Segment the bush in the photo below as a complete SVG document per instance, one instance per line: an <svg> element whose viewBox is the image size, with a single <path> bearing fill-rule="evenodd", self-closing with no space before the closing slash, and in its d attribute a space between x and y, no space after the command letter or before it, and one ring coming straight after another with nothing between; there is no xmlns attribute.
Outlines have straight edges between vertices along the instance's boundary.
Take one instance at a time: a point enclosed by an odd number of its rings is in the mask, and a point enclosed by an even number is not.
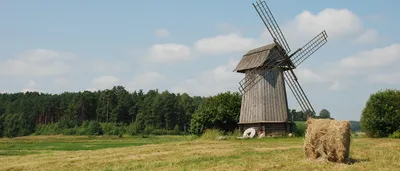
<svg viewBox="0 0 400 171"><path fill-rule="evenodd" d="M304 122L295 122L294 127L292 129L292 133L297 137L303 137L305 136L305 132L307 128L306 123Z"/></svg>
<svg viewBox="0 0 400 171"><path fill-rule="evenodd" d="M197 135L201 135L206 129L217 129L222 130L227 132L235 130L237 127L237 123L239 120L240 109L241 103L241 97L239 93L225 92L227 93L221 93L215 96L209 97L205 99L194 113L191 120L190 132Z"/></svg>
<svg viewBox="0 0 400 171"><path fill-rule="evenodd" d="M134 123L128 125L126 129L126 133L132 136L137 135L139 134L138 125L135 121Z"/></svg>
<svg viewBox="0 0 400 171"><path fill-rule="evenodd" d="M365 107L362 112L361 121L360 119L361 125L361 129L365 132L367 136L372 137L387 137L392 134L397 130L400 130L400 91L398 90L386 89L388 90L381 90L376 93L371 95L368 100Z"/></svg>
<svg viewBox="0 0 400 171"><path fill-rule="evenodd" d="M86 129L86 134L89 135L103 135L102 127L101 126L99 122L95 121L90 121Z"/></svg>
<svg viewBox="0 0 400 171"><path fill-rule="evenodd" d="M154 127L150 125L147 125L143 131L142 133L146 135L147 135L151 134L154 130Z"/></svg>
<svg viewBox="0 0 400 171"><path fill-rule="evenodd" d="M389 138L400 139L400 131L396 131L390 135L389 134Z"/></svg>
<svg viewBox="0 0 400 171"><path fill-rule="evenodd" d="M109 123L105 123L101 124L101 125L103 132L104 135L116 135L120 136L124 134L126 131L126 129L124 125L123 124Z"/></svg>

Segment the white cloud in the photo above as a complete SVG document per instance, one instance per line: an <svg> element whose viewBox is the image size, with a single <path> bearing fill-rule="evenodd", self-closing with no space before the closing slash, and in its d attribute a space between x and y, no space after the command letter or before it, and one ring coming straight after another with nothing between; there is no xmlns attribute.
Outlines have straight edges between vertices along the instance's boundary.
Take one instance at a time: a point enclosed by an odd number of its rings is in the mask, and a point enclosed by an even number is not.
<svg viewBox="0 0 400 171"><path fill-rule="evenodd" d="M221 54L235 52L241 52L248 51L249 49L254 47L257 43L256 39L251 38L247 38L235 33L225 35L221 35L213 37L204 38L199 40L194 43L194 48L198 51L202 53L209 54Z"/></svg>
<svg viewBox="0 0 400 171"><path fill-rule="evenodd" d="M360 52L354 55L344 58L340 61L340 65L343 67L353 68L357 69L362 68L372 68L389 66L394 64L400 60L400 44L393 44L391 45L386 47L373 49L374 50L364 51Z"/></svg>
<svg viewBox="0 0 400 171"><path fill-rule="evenodd" d="M167 82L167 77L159 73L155 72L145 72L134 77L133 81L129 83L128 83L127 87L129 90L142 89L146 91L146 90L159 88L162 85Z"/></svg>
<svg viewBox="0 0 400 171"><path fill-rule="evenodd" d="M29 80L28 84L27 85L28 87L32 87L36 85L36 84L33 80Z"/></svg>
<svg viewBox="0 0 400 171"><path fill-rule="evenodd" d="M292 37L310 37L314 36L323 30L326 30L328 35L329 35L330 39L343 38L351 38L355 39L357 43L364 43L373 42L377 38L377 34L375 30L371 29L366 29L363 24L360 18L351 11L347 9L336 9L328 8L323 10L316 14L314 14L309 11L305 11L300 14L296 16L294 20L286 24L284 28L285 32ZM294 40L296 38L291 38Z"/></svg>
<svg viewBox="0 0 400 171"><path fill-rule="evenodd" d="M63 87L67 85L68 84L68 80L64 78L58 78L53 81L53 85L57 87Z"/></svg>
<svg viewBox="0 0 400 171"><path fill-rule="evenodd" d="M117 62L95 61L97 62L93 62L92 66L92 70L96 72L104 73L117 72L124 72L129 70L129 64L128 64L124 62Z"/></svg>
<svg viewBox="0 0 400 171"><path fill-rule="evenodd" d="M141 75L136 76L134 80L134 81L144 85L150 85L155 83L159 81L160 80L165 80L166 78L165 76L159 73L155 72L147 72Z"/></svg>
<svg viewBox="0 0 400 171"><path fill-rule="evenodd" d="M239 73L233 72L233 70L239 62L238 60L230 60L227 64L218 66L212 70L203 72L199 74L196 78L189 79L180 83L172 88L172 91L182 93L184 92L195 95L204 95L202 96L214 95L221 92L228 91L238 91L239 81L245 76Z"/></svg>
<svg viewBox="0 0 400 171"><path fill-rule="evenodd" d="M167 29L159 28L161 29L157 29L155 32L156 37L161 38L166 38L170 36L170 34L168 30Z"/></svg>
<svg viewBox="0 0 400 171"><path fill-rule="evenodd" d="M326 82L326 79L322 76L311 70L307 68L301 68L294 70L295 73L298 78L301 82L302 83L319 83Z"/></svg>
<svg viewBox="0 0 400 171"><path fill-rule="evenodd" d="M175 62L189 60L193 57L192 54L190 47L180 44L155 44L149 49L148 53L148 57L152 60L156 62Z"/></svg>
<svg viewBox="0 0 400 171"><path fill-rule="evenodd" d="M95 86L92 88L88 88L91 89L107 89L112 88L112 87L117 85L120 81L120 79L114 76L109 75L105 75L105 76L98 77L93 79L92 82L92 86Z"/></svg>
<svg viewBox="0 0 400 171"><path fill-rule="evenodd" d="M23 92L25 93L26 92L43 92L41 90L32 88L24 88L20 91Z"/></svg>
<svg viewBox="0 0 400 171"><path fill-rule="evenodd" d="M68 73L72 68L71 66L67 64L66 60L72 59L75 55L70 53L58 52L50 50L40 49L35 49L33 50L29 50L23 53L16 57L7 60L0 63L0 75L26 76L49 76L60 75Z"/></svg>
<svg viewBox="0 0 400 171"><path fill-rule="evenodd" d="M85 89L85 91L89 91L94 92L98 91L100 89L94 88L87 88L89 89Z"/></svg>
<svg viewBox="0 0 400 171"><path fill-rule="evenodd" d="M337 78L334 77L324 70L323 70L319 72L314 71L308 68L299 68L294 70L300 84L303 85L307 85L305 86L319 84L325 85L327 86L329 90L340 90L344 88L345 87L342 82L338 81Z"/></svg>
<svg viewBox="0 0 400 171"><path fill-rule="evenodd" d="M357 81L358 82L364 80L364 78L368 81L372 83L395 84L400 83L400 69L397 67L400 63L400 44L393 44L388 46L359 52L353 55L348 56L332 64L320 68L316 71L312 71L308 69L296 69L295 71L298 75L299 79L301 83L307 83L311 82L316 83L327 83L330 90L341 90L348 87Z"/></svg>
<svg viewBox="0 0 400 171"><path fill-rule="evenodd" d="M376 30L372 29L368 29L360 35L356 40L357 43L371 43L377 40L378 38L378 34Z"/></svg>
<svg viewBox="0 0 400 171"><path fill-rule="evenodd" d="M34 87L37 85L33 80L29 80L29 82L24 86L26 87L22 89L21 92L42 92L42 91Z"/></svg>

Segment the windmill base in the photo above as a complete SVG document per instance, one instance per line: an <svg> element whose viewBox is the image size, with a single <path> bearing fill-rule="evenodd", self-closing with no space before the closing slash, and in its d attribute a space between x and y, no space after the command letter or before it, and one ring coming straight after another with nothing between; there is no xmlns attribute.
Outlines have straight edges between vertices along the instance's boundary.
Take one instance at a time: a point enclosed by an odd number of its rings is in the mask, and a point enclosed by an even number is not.
<svg viewBox="0 0 400 171"><path fill-rule="evenodd" d="M242 135L246 129L250 128L254 128L255 129L257 133L261 131L264 132L266 136L271 135L281 134L285 134L292 133L292 123L290 122L259 122L257 123L239 123L238 125L240 134Z"/></svg>

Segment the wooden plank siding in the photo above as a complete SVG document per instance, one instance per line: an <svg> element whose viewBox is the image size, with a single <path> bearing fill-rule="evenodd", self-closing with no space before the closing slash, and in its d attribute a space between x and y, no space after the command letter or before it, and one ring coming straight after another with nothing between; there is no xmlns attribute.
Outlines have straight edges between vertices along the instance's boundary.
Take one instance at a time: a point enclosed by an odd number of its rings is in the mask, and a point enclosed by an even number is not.
<svg viewBox="0 0 400 171"><path fill-rule="evenodd" d="M257 70L256 74L245 74L245 79L250 79L250 77L262 77L261 80L248 90L242 97L242 101L239 122L239 124L244 123L274 122L288 122L288 110L287 99L284 80L283 75L283 70L279 68L276 68L269 71L261 70ZM268 74L265 72L272 72Z"/></svg>

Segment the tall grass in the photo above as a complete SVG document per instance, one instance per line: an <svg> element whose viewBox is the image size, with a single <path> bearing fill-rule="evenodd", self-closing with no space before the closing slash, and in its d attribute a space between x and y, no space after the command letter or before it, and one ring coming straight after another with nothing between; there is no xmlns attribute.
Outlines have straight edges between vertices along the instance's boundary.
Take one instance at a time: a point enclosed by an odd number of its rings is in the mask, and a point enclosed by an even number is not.
<svg viewBox="0 0 400 171"><path fill-rule="evenodd" d="M199 139L206 140L215 140L219 137L225 137L225 139L235 139L235 138L240 136L240 133L238 129L233 130L235 131L229 132L225 132L221 130L217 129L207 129L200 137Z"/></svg>
<svg viewBox="0 0 400 171"><path fill-rule="evenodd" d="M213 140L217 139L217 137L225 135L224 134L224 132L220 130L216 129L207 129L200 137L200 139L205 140Z"/></svg>

